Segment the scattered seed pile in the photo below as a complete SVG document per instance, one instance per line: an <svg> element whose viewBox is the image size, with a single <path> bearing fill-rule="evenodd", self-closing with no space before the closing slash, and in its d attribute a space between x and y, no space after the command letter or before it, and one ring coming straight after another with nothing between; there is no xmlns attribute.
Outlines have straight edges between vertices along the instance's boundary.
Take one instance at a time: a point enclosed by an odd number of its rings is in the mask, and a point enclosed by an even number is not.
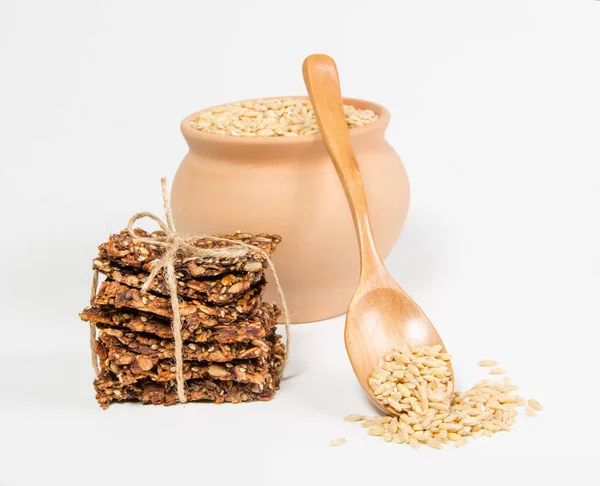
<svg viewBox="0 0 600 486"><path fill-rule="evenodd" d="M190 123L192 128L209 133L223 135L251 137L271 137L308 135L320 132L310 100L282 99L268 99L233 103L225 105L201 112ZM351 106L343 105L348 128L354 128L364 126L373 122L379 117L371 110L362 110Z"/></svg>
<svg viewBox="0 0 600 486"><path fill-rule="evenodd" d="M406 443L417 449L422 443L439 450L444 444L453 443L457 448L465 445L468 438L490 437L497 432L510 430L518 415L517 407L526 407L526 399L516 394L517 388L507 377L500 381L482 380L466 392L454 392L449 367L450 355L442 352L441 346L427 347L413 347L393 350L380 360L371 377L369 383L377 399L399 414L399 418L389 416L367 417L359 415L349 415L344 419L349 422L363 422L362 426L369 429L369 435L380 436L387 442ZM526 414L532 416L542 409L541 403L529 399ZM494 367L498 363L491 360L483 360L479 366ZM504 370L493 367L489 374L503 374Z"/></svg>

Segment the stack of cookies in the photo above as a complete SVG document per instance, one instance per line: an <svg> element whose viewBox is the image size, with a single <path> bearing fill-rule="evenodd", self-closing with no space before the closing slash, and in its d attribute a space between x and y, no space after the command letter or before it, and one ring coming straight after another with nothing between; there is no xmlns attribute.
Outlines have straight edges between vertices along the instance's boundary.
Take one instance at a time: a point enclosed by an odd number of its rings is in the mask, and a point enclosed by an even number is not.
<svg viewBox="0 0 600 486"><path fill-rule="evenodd" d="M257 247L242 256L176 257L175 262L183 342L183 370L188 401L239 402L272 399L278 387L286 350L275 330L280 311L275 304L262 302L267 264L265 254L271 256L281 240L279 236L236 233L219 237L238 241ZM144 294L141 289L153 267L165 252L163 247L133 239L125 229L99 246L99 255L93 262L93 268L106 276L91 303L80 315L82 320L95 323L97 330L96 351L99 357L100 373L95 380L96 398L104 409L113 401L138 401L144 403L170 405L178 402L175 378L174 344L171 323L173 313L168 288L160 271ZM199 248L217 249L232 246L228 242L199 239L193 244ZM160 232L149 234L137 228L134 233L143 239L161 236Z"/></svg>

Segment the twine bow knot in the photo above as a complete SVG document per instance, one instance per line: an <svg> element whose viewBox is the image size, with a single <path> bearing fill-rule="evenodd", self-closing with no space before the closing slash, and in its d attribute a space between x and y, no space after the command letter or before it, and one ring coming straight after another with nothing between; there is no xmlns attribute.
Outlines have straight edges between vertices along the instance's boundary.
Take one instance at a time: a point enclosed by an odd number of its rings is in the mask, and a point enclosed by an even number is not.
<svg viewBox="0 0 600 486"><path fill-rule="evenodd" d="M162 177L161 182L163 203L166 222L150 212L139 212L130 218L127 227L128 234L134 242L151 244L165 249L164 255L153 263L152 269L140 292L147 292L151 284L161 271L169 294L173 316L171 324L174 338L174 343L177 392L179 402L186 403L185 380L183 369L183 341L181 333L182 327L177 290L177 282L175 268L175 261L177 257L188 258L225 257L232 258L244 257L252 250L262 253L272 273L281 303L285 322L286 342L286 349L281 374L285 368L289 352L289 334L290 321L286 301L273 262L267 253L260 248L237 240L211 236L184 235L176 232L169 203L166 179ZM157 233L153 234L148 237L142 237L135 233L133 226L137 221L146 218L153 219L160 227L163 234ZM95 371L99 374L95 348L96 328L94 323L90 323L90 341L92 352L92 360ZM194 244L200 240L229 243L227 247L215 248L200 248ZM96 269L93 276L91 300L95 297L98 284L98 273Z"/></svg>

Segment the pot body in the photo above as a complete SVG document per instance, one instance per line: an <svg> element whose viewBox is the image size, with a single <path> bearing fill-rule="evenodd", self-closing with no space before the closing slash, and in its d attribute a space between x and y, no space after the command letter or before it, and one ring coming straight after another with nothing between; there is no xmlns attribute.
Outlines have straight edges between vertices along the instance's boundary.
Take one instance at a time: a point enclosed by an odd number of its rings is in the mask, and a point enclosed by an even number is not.
<svg viewBox="0 0 600 486"><path fill-rule="evenodd" d="M339 315L345 312L358 283L360 262L353 222L344 192L320 135L273 138L247 138L216 135L199 132L188 125L194 114L183 120L181 127L190 149L181 164L173 181L171 205L177 230L188 233L205 234L242 232L279 234L283 239L273 258L286 298L292 321L296 323L315 321ZM388 255L401 232L409 206L409 183L401 159L383 137L390 116L384 108L363 100L345 99L346 104L372 109L379 114L379 119L371 125L350 130L352 142L363 179L378 250L383 258ZM273 284L268 284L265 297L269 301L278 301Z"/></svg>

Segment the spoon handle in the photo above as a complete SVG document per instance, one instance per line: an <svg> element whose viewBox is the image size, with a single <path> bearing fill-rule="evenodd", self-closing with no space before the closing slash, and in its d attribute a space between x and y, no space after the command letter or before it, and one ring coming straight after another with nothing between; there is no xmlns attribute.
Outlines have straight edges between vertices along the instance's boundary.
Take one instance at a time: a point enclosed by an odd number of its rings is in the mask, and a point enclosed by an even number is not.
<svg viewBox="0 0 600 486"><path fill-rule="evenodd" d="M365 192L360 172L351 143L349 131L345 118L338 74L336 64L332 58L323 54L312 54L305 59L303 65L303 75L306 87L315 112L320 131L344 189L353 217L360 251L361 263L361 278L369 274L372 269L383 265L374 241Z"/></svg>

